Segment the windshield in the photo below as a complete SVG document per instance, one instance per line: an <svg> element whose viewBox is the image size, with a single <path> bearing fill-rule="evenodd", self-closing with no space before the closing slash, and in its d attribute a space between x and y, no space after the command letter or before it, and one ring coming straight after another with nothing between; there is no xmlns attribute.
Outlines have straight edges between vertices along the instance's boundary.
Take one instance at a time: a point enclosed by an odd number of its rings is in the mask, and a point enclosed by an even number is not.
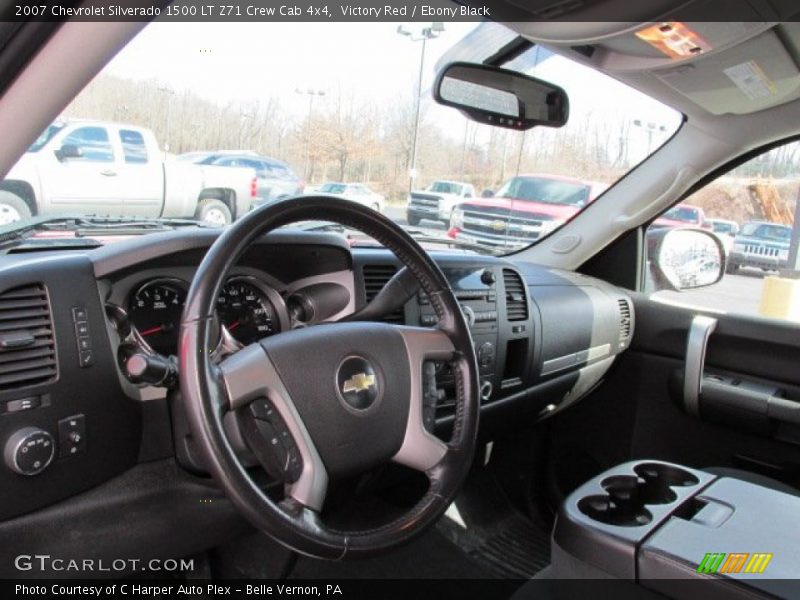
<svg viewBox="0 0 800 600"><path fill-rule="evenodd" d="M324 193L339 194L344 193L347 187L343 184L327 183L320 187L319 191Z"/></svg>
<svg viewBox="0 0 800 600"><path fill-rule="evenodd" d="M733 224L716 221L712 223L712 228L714 232L718 233L727 234L731 234L734 232L734 228Z"/></svg>
<svg viewBox="0 0 800 600"><path fill-rule="evenodd" d="M789 242L791 235L791 228L778 225L754 223L747 223L741 228L741 235L759 238L767 240L782 241Z"/></svg>
<svg viewBox="0 0 800 600"><path fill-rule="evenodd" d="M671 220L687 222L688 223L699 223L699 214L697 209L686 207L678 206L664 213L663 218Z"/></svg>
<svg viewBox="0 0 800 600"><path fill-rule="evenodd" d="M61 123L55 123L48 126L31 146L29 147L28 152L37 152L52 139L54 135L62 129L64 125Z"/></svg>
<svg viewBox="0 0 800 600"><path fill-rule="evenodd" d="M460 195L462 191L462 186L458 184L454 183L437 181L433 183L428 187L428 191L439 193L444 193L449 194Z"/></svg>
<svg viewBox="0 0 800 600"><path fill-rule="evenodd" d="M31 147L36 168L12 168L6 179L23 179L27 185L13 188L41 190L41 196L0 210L8 221L25 220L51 212L118 217L192 219L223 227L258 207L298 195L318 192L343 194L349 181L371 191L347 195L370 210L378 210L406 229L451 243L504 252L535 242L570 219L669 138L681 123L681 114L603 74L535 45L503 66L561 85L570 98L570 120L564 127L512 131L469 120L457 110L435 103L431 90L438 68L454 60L485 61L517 37L512 30L494 22L445 22L433 32L429 23L405 23L403 36L392 22L170 22L164 16L147 25L64 110ZM536 202L558 211L542 229L491 234L481 231L480 214L491 214L494 221L516 210L522 199L530 211ZM473 214L465 221L454 221L459 203L469 203ZM425 198L424 190L440 195L437 199Z"/></svg>
<svg viewBox="0 0 800 600"><path fill-rule="evenodd" d="M497 196L510 199L563 205L582 206L588 201L590 189L588 185L540 177L515 177L497 191Z"/></svg>

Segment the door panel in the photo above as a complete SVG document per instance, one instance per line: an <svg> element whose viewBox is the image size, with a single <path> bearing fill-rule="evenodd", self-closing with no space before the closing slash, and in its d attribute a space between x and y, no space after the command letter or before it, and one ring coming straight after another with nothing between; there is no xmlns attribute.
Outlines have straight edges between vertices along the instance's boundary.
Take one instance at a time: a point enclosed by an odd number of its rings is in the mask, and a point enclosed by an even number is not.
<svg viewBox="0 0 800 600"><path fill-rule="evenodd" d="M575 407L554 420L551 429L551 476L559 494L563 494L604 469L626 460L642 458L662 459L700 468L715 466L738 467L770 476L800 487L800 425L787 424L761 416L749 418L706 409L702 398L699 418L689 414L683 404L683 373L689 326L697 311L652 300L642 294L633 294L636 318L636 329L631 347L619 360L604 384ZM731 374L737 379L771 384L785 390L790 401L800 401L800 332L795 324L756 318L705 313L718 319L717 329L709 337L705 366L706 372Z"/></svg>

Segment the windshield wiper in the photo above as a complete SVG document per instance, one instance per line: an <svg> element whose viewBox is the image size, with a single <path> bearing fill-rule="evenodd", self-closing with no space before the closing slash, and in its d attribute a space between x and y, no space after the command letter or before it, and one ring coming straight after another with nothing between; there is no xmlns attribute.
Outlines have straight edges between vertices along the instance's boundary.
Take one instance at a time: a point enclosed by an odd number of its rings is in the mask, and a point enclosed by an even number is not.
<svg viewBox="0 0 800 600"><path fill-rule="evenodd" d="M124 217L64 214L40 216L35 217L0 227L0 243L21 239L31 232L40 231L54 231L63 230L75 232L76 238L87 234L96 235L104 233L108 235L135 235L159 231L166 231L181 227L195 226L200 227L213 227L206 223L189 219L171 218Z"/></svg>

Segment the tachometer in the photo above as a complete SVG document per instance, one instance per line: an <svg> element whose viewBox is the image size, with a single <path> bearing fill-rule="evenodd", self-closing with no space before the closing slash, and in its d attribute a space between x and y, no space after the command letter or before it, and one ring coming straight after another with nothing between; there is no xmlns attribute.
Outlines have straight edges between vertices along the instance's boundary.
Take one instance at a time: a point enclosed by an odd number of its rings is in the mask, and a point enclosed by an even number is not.
<svg viewBox="0 0 800 600"><path fill-rule="evenodd" d="M246 345L281 331L281 320L267 290L256 284L254 280L244 277L230 279L223 287L217 299L217 311L220 321L237 341Z"/></svg>
<svg viewBox="0 0 800 600"><path fill-rule="evenodd" d="M177 347L180 321L187 294L186 285L183 281L175 279L158 279L146 283L139 288L129 301L128 313L131 321L142 337L154 351L164 355L177 354Z"/></svg>

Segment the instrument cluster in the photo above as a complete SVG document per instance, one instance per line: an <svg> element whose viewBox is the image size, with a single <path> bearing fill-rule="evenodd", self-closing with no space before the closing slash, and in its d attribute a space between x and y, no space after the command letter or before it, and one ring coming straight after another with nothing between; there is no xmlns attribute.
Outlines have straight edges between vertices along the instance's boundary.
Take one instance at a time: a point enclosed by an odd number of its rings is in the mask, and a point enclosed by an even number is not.
<svg viewBox="0 0 800 600"><path fill-rule="evenodd" d="M223 338L227 335L243 345L248 345L262 338L279 333L287 327L288 315L285 303L277 291L257 278L250 276L233 276L228 279L221 289L216 302L216 316L223 330ZM131 324L137 331L141 339L153 352L166 356L177 354L177 350L180 322L189 286L188 282L175 278L158 278L147 281L134 290L127 301L127 313Z"/></svg>

